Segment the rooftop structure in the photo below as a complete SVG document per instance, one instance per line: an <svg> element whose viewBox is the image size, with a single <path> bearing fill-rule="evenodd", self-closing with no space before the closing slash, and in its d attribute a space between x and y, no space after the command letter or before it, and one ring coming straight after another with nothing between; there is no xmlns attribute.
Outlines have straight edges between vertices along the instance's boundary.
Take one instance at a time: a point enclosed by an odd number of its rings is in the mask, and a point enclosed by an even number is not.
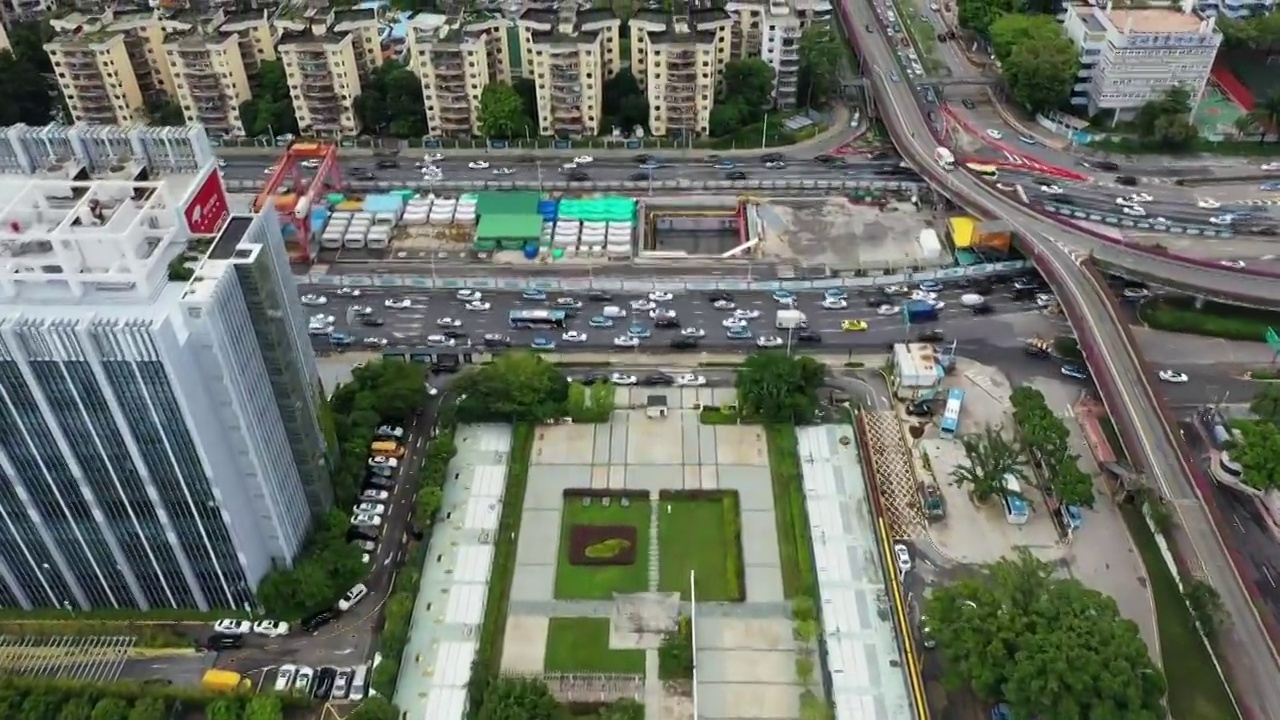
<svg viewBox="0 0 1280 720"><path fill-rule="evenodd" d="M333 505L322 438L314 412L319 377L304 332L305 320L275 223L269 216L231 217L216 169L211 162L188 188L170 182L32 180L0 180L0 471L0 503L7 542L0 545L0 603L7 607L89 609L220 608L240 610L252 605L255 585L270 569L291 565L315 516ZM185 261L196 265L192 280L170 280L169 268L190 253L194 227L218 234L206 259Z"/></svg>
<svg viewBox="0 0 1280 720"><path fill-rule="evenodd" d="M1082 63L1071 99L1072 104L1086 107L1090 116L1106 110L1117 121L1132 119L1139 108L1175 87L1189 90L1193 101L1201 97L1223 38L1213 19L1191 10L1189 0L1181 10L1168 8L1142 8L1114 9L1110 3L1103 7L1086 4L1071 4L1066 9L1064 31L1080 50Z"/></svg>
<svg viewBox="0 0 1280 720"><path fill-rule="evenodd" d="M0 127L0 175L39 175L57 179L83 178L110 175L135 177L144 168L149 176L173 174L194 175L214 160L214 153L206 132L201 126L163 127L96 125L79 124L70 126L53 124L39 127L20 125Z"/></svg>

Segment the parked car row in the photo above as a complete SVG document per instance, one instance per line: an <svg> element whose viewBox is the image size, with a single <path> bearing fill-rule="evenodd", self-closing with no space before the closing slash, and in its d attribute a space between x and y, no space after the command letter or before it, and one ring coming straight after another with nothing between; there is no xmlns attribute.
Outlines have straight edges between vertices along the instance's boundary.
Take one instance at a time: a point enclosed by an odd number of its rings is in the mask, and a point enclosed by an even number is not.
<svg viewBox="0 0 1280 720"><path fill-rule="evenodd" d="M365 698L369 674L368 665L363 664L353 667L341 667L325 666L317 669L304 665L284 664L277 669L274 690L283 693L293 693L310 697L317 700L345 700L358 701Z"/></svg>

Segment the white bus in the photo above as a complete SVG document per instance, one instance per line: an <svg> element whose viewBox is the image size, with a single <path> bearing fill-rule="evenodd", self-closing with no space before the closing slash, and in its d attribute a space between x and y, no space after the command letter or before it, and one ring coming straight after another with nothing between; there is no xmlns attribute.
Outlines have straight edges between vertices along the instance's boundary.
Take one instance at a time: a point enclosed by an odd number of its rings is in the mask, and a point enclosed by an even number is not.
<svg viewBox="0 0 1280 720"><path fill-rule="evenodd" d="M943 168L947 170L953 170L955 167L955 159L950 150L944 147L938 147L935 151L935 161Z"/></svg>

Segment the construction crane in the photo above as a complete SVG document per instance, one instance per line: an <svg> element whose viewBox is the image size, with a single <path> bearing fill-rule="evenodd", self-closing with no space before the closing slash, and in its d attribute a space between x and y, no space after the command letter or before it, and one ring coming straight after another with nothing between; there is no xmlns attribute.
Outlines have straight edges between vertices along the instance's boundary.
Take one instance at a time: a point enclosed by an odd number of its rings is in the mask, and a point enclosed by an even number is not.
<svg viewBox="0 0 1280 720"><path fill-rule="evenodd" d="M272 205L280 216L282 233L292 262L296 264L309 264L314 261L318 250L318 244L312 231L312 210L327 203L326 194L341 190L341 169L337 160L337 144L299 142L289 147L253 203L253 211L259 212ZM303 170L314 170L314 176L308 179Z"/></svg>

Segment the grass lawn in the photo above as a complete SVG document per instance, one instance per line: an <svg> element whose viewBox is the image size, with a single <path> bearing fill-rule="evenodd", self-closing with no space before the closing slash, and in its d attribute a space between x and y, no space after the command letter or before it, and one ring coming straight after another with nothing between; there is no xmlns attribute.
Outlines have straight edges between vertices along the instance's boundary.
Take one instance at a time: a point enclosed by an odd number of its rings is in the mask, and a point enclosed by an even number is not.
<svg viewBox="0 0 1280 720"><path fill-rule="evenodd" d="M736 497L684 498L665 497L659 500L659 590L669 592L680 592L682 600L689 601L689 572L694 570L698 601L741 601L743 596L739 578L742 563L740 541L734 529L740 526ZM731 512L735 517L726 517Z"/></svg>
<svg viewBox="0 0 1280 720"><path fill-rule="evenodd" d="M611 599L614 593L631 593L647 591L648 585L647 575L649 544L649 500L631 498L629 507L620 506L620 498L612 498L609 507L603 507L601 498L593 498L589 506L583 506L580 498L572 497L566 500L563 513L555 583L555 597L559 599ZM636 527L636 562L630 565L574 565L570 563L570 530L575 525L631 525Z"/></svg>
<svg viewBox="0 0 1280 720"><path fill-rule="evenodd" d="M1120 507L1129 531L1140 552L1149 577L1156 610L1163 668L1168 682L1168 708L1172 717L1182 720L1225 720L1237 717L1229 694L1214 666L1208 649L1195 628L1192 616L1174 577L1163 559L1150 529L1138 508L1127 505Z"/></svg>
<svg viewBox="0 0 1280 720"><path fill-rule="evenodd" d="M552 617L550 622L545 651L544 668L546 672L643 674L645 670L645 659L643 650L611 650L608 645L610 620L606 618L568 618Z"/></svg>
<svg viewBox="0 0 1280 720"><path fill-rule="evenodd" d="M775 517L785 598L811 594L815 587L816 579L809 537L809 528L803 494L803 484L794 425L765 425L775 509Z"/></svg>

